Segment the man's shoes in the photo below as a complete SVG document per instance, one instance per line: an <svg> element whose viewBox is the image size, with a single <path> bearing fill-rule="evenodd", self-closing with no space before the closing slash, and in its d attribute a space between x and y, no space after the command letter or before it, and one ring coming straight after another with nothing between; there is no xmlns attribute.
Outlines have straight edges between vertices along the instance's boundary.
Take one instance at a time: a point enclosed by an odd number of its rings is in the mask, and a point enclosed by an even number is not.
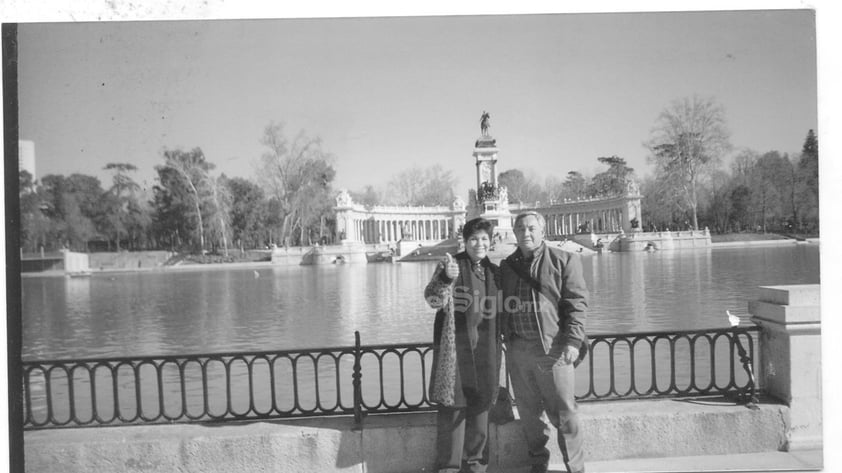
<svg viewBox="0 0 842 473"><path fill-rule="evenodd" d="M548 465L546 464L533 464L530 470L530 473L547 473L548 469Z"/></svg>

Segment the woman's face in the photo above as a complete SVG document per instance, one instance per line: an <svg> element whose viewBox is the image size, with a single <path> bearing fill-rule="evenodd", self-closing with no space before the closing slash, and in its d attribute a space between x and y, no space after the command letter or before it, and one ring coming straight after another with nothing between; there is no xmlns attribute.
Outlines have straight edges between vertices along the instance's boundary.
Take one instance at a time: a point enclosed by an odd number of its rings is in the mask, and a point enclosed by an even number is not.
<svg viewBox="0 0 842 473"><path fill-rule="evenodd" d="M465 242L465 247L468 254L472 261L476 262L486 257L489 248L491 243L490 238L487 232L483 230L479 230L467 238Z"/></svg>

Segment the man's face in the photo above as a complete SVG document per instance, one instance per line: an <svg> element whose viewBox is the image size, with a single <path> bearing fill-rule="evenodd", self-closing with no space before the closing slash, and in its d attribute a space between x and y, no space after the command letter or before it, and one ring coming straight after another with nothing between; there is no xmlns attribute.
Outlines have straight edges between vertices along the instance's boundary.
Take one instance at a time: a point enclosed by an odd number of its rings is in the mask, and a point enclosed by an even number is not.
<svg viewBox="0 0 842 473"><path fill-rule="evenodd" d="M544 238L544 230L541 226L536 216L532 215L528 215L517 222L514 231L518 245L522 252L531 253L540 246Z"/></svg>

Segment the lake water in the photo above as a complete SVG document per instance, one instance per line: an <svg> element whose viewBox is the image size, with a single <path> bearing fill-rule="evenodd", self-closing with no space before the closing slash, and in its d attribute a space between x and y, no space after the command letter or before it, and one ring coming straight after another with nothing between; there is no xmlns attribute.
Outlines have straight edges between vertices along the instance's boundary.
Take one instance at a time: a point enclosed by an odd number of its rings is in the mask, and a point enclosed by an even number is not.
<svg viewBox="0 0 842 473"><path fill-rule="evenodd" d="M434 262L418 263L195 270L93 275L89 278L26 277L23 281L23 361L63 358L127 357L352 346L355 330L361 331L363 344L430 342L434 312L426 306L421 294L434 269ZM747 317L747 301L755 299L758 285L819 283L819 251L815 244L768 248L712 249L648 253L616 253L583 257L584 270L591 297L587 326L590 334L613 334L646 331L727 328L726 310ZM351 369L354 359L348 355L335 365L328 357L317 362L304 356L295 363L256 361L253 375L244 362L231 363L230 371L217 362L208 363L205 377L196 363L185 364L183 381L175 364L162 368L161 378L148 366L133 371L126 365L113 374L104 369L95 370L95 382L82 370L74 371L70 382L63 370L31 372L26 407L33 422L44 423L51 411L59 423L70 418L70 397L79 420L92 419L92 397L106 424L119 413L130 420L141 411L152 418L164 412L177 417L181 411L198 416L206 407L217 416L227 411L268 413L273 405L287 412L351 404ZM620 394L634 383L645 389L652 382L661 387L669 386L672 366L678 386L727 385L733 363L726 344L716 345L716 378L706 375L711 359L703 343L696 349L696 371L690 368L689 343L681 343L674 363L667 345L662 343L650 360L647 352L635 353L637 369L631 369L629 349L619 345L614 368L610 370L606 345L598 345L588 361L596 367L591 378L588 368L578 370L576 393L584 396L592 383L598 396L615 386ZM381 404L420 403L424 396L423 379L429 377L430 359L422 366L420 356L410 356L403 365L396 356L384 355L382 368L373 356L362 355L362 397L367 409ZM738 367L735 372L743 383L746 374ZM52 392L52 402L46 402L46 391Z"/></svg>
<svg viewBox="0 0 842 473"><path fill-rule="evenodd" d="M363 344L431 342L434 311L427 307L421 294L433 271L434 262L420 263L270 267L255 269L226 269L109 274L95 274L89 278L26 277L22 282L22 353L24 361L36 359L131 356L328 347L354 345L354 330L360 330ZM583 257L585 275L591 295L587 326L589 333L620 333L636 331L727 328L725 309L747 317L747 302L755 298L758 285L819 283L819 249L817 245L795 245L783 247L726 248L647 253L613 253Z"/></svg>

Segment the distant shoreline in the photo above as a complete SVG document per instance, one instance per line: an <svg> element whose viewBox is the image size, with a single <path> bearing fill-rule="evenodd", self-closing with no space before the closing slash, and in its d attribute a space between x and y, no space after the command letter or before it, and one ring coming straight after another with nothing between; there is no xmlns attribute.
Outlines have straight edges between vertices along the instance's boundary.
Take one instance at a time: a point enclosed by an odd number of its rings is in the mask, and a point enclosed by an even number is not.
<svg viewBox="0 0 842 473"><path fill-rule="evenodd" d="M732 247L736 248L740 247L757 246L785 246L803 244L814 244L818 245L820 242L819 238L809 238L802 241L788 238L786 239L760 240L732 241L716 242L711 244L711 248L725 248Z"/></svg>
<svg viewBox="0 0 842 473"><path fill-rule="evenodd" d="M209 263L178 264L180 265L131 268L91 269L91 275L146 272L159 273L231 269L267 269L297 267L301 265L293 265L273 264L269 261L253 262ZM731 241L715 242L711 244L711 249L755 247L762 246L767 247L797 245L820 245L820 238L808 238L803 241L799 241L789 238L780 239ZM40 272L29 272L21 273L21 278L48 277L66 277L64 270L48 270ZM411 263L422 261L421 259L404 261Z"/></svg>
<svg viewBox="0 0 842 473"><path fill-rule="evenodd" d="M163 273L207 270L230 269L248 269L273 268L290 267L294 265L277 265L267 261L260 262L246 262L194 264L182 264L178 265L132 268L91 269L91 275L127 273ZM21 273L21 278L42 277L48 277L65 276L64 270L50 270L39 272L31 272Z"/></svg>

